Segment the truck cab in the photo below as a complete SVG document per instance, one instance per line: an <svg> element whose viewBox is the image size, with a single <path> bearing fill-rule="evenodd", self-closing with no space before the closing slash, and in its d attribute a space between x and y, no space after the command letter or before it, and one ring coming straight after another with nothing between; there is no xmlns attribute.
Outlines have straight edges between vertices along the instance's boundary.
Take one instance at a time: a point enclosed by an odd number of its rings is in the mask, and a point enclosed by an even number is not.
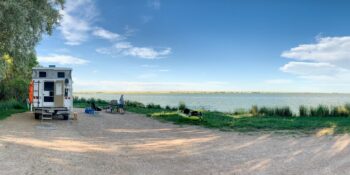
<svg viewBox="0 0 350 175"><path fill-rule="evenodd" d="M73 101L72 76L72 70L73 69L69 68L51 66L47 67L36 67L32 69L32 83L31 88L33 88L32 106L34 113L36 119L51 118L56 115L64 116L63 117L64 120L68 120L73 109Z"/></svg>

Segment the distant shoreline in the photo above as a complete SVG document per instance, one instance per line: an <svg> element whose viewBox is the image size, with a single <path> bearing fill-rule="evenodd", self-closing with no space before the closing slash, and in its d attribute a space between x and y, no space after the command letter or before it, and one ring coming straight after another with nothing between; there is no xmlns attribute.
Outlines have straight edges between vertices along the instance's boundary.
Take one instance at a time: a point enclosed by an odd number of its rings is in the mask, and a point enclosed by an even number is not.
<svg viewBox="0 0 350 175"><path fill-rule="evenodd" d="M350 93L336 92L279 92L261 91L77 91L79 92L74 92L74 94L350 94Z"/></svg>

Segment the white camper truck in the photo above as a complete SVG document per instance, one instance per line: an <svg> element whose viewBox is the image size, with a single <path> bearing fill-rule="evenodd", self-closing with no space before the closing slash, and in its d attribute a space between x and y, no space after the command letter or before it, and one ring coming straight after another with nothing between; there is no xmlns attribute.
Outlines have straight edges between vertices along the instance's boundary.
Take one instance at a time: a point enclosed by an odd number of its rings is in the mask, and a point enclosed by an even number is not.
<svg viewBox="0 0 350 175"><path fill-rule="evenodd" d="M35 119L52 119L52 116L57 115L62 115L64 120L68 120L73 108L72 85L72 68L66 68L56 67L52 65L48 67L36 67L32 69L32 86L33 90L32 105L35 116Z"/></svg>

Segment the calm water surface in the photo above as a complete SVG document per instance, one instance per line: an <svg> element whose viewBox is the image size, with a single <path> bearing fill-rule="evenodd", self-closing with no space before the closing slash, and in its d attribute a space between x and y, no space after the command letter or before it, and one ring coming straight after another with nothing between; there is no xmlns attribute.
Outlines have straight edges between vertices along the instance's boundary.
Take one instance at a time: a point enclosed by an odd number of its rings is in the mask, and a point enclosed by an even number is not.
<svg viewBox="0 0 350 175"><path fill-rule="evenodd" d="M194 109L204 109L221 111L226 112L232 112L238 109L249 109L253 105L273 107L278 106L289 106L294 111L298 111L299 105L314 106L318 106L319 104L331 106L338 105L342 105L346 103L350 103L350 94L322 94L300 93L215 93L211 94L125 94L125 100L137 101L146 104L150 103L159 104L163 107L167 105L172 106L177 106L181 102L185 102L186 105ZM98 98L106 100L119 99L120 94L74 94L77 96L87 98Z"/></svg>

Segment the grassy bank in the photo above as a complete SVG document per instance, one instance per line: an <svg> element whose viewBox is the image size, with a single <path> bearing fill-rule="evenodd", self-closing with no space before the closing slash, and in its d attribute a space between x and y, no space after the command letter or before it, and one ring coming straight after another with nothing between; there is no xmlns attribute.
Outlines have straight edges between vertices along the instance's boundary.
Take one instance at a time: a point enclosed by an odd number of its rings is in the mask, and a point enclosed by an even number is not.
<svg viewBox="0 0 350 175"><path fill-rule="evenodd" d="M324 134L341 133L350 133L350 105L339 106L335 107L319 106L314 108L310 107L301 106L298 114L293 113L288 107L279 107L273 108L253 106L251 109L247 110L242 109L232 113L227 113L212 111L202 111L202 117L188 116L181 112L181 110L187 107L183 104L182 104L175 108L167 107L164 108L158 105L152 104L145 105L141 103L128 101L126 104L126 110L132 112L146 115L147 116L158 120L171 122L182 125L184 124L201 126L209 128L214 128L227 131L239 131L243 132L262 131L285 131L292 132L315 133L321 131L326 133Z"/></svg>
<svg viewBox="0 0 350 175"><path fill-rule="evenodd" d="M309 133L324 132L324 134L343 133L350 133L350 105L339 106L335 107L319 106L314 108L312 107L308 108L304 106L300 107L299 115L294 113L287 107L279 107L273 108L253 106L250 110L239 110L233 113L226 113L211 111L202 111L203 115L202 117L189 117L183 114L176 109L166 108L162 108L156 105L144 105L137 103L130 102L127 106L127 110L132 112L144 114L148 116L159 120L172 122L176 124L184 124L197 125L210 128L216 128L221 130L230 131L230 130L243 132L262 131L279 131L298 132ZM181 109L186 107L180 105Z"/></svg>
<svg viewBox="0 0 350 175"><path fill-rule="evenodd" d="M19 102L15 100L11 100L7 101L1 101L0 104L0 120L2 120L12 115L13 114L17 113L24 112L26 111L26 107L25 104Z"/></svg>
<svg viewBox="0 0 350 175"><path fill-rule="evenodd" d="M92 98L87 99L83 98L75 97L73 99L73 106L76 108L83 108L90 107L92 102L96 103L94 104L96 105L103 108L104 107L108 106L109 102L108 102L104 100Z"/></svg>

